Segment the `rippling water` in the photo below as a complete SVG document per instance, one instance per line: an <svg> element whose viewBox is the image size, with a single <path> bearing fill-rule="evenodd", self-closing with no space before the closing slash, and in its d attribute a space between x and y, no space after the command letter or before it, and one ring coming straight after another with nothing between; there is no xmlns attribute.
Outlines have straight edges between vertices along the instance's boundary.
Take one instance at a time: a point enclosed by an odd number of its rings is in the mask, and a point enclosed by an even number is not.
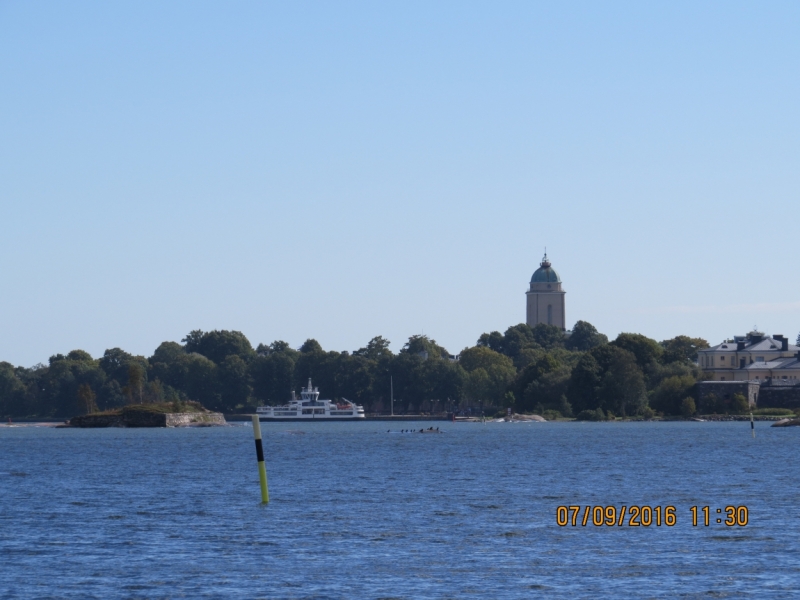
<svg viewBox="0 0 800 600"><path fill-rule="evenodd" d="M262 425L272 503L261 506L251 427L140 430L130 429L80 430L24 427L0 429L0 597L145 598L239 597L244 598L347 598L696 597L791 597L800 579L797 447L800 429L757 426L757 439L750 438L749 423L601 423L435 424L445 429L445 435L389 434L386 422ZM559 504L602 505L676 505L678 520L676 527L557 527L554 514ZM690 505L717 507L747 505L750 523L745 527L691 526ZM432 426L428 423L392 424L392 429Z"/></svg>

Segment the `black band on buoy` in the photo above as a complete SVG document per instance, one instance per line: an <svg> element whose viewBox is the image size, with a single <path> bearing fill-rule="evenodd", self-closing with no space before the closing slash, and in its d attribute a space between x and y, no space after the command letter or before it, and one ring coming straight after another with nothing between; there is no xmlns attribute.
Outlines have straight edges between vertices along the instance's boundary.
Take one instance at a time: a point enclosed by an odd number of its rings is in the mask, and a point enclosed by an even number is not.
<svg viewBox="0 0 800 600"><path fill-rule="evenodd" d="M262 444L262 440L260 439L256 439L255 441L257 456L257 461L260 462L264 462L264 456Z"/></svg>

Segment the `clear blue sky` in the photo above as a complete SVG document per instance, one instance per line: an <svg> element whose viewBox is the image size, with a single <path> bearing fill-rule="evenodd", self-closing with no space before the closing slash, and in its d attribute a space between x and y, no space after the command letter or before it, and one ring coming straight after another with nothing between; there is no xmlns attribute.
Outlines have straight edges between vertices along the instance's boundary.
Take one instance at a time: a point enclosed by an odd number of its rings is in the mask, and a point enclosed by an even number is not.
<svg viewBox="0 0 800 600"><path fill-rule="evenodd" d="M715 342L753 327L795 337L800 329L800 281L797 270L800 167L800 2L253 2L136 2L0 2L0 359L27 366L79 347L96 356L115 345L148 357L162 340L179 340L192 329L241 329L254 344L283 339L296 347L313 336L327 349L354 350L377 334L389 338L396 352L410 335L424 332L454 352L474 343L481 333L524 321L526 286L546 247L567 291L567 321L587 320L611 337L626 330L662 339L685 333Z"/></svg>

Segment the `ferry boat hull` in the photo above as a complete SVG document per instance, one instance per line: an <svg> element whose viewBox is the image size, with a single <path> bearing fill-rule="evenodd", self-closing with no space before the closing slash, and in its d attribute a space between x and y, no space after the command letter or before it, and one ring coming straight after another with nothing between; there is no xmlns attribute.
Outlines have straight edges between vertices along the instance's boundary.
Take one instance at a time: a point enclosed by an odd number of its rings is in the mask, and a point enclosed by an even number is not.
<svg viewBox="0 0 800 600"><path fill-rule="evenodd" d="M259 422L276 422L280 421L287 422L298 422L302 421L309 422L351 421L361 421L365 420L365 415L347 417L331 416L314 416L308 417L304 416L286 417L275 417L259 415Z"/></svg>

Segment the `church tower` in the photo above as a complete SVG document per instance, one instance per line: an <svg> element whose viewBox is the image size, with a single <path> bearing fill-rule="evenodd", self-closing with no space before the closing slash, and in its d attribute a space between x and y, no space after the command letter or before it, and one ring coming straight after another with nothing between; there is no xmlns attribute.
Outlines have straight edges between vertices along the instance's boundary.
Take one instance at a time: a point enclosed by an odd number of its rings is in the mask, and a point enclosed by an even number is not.
<svg viewBox="0 0 800 600"><path fill-rule="evenodd" d="M546 253L540 264L540 268L535 271L530 282L530 290L526 292L527 300L527 309L526 322L531 327L541 323L557 326L565 331L566 327L565 310L565 292L562 288L561 280L558 274L552 267Z"/></svg>

